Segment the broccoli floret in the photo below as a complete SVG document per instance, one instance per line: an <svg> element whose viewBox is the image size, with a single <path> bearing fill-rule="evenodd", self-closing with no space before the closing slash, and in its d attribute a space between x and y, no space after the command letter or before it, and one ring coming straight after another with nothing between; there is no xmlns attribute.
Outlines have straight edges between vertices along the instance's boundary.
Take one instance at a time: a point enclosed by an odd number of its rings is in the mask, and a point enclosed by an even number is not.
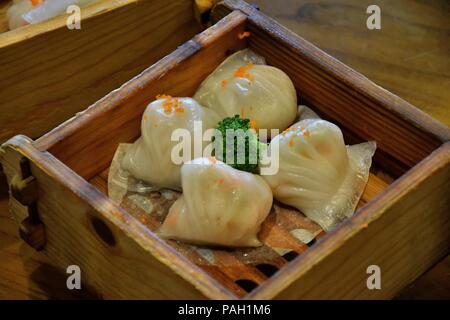
<svg viewBox="0 0 450 320"><path fill-rule="evenodd" d="M226 118L219 122L214 136L215 148L215 154L216 158L228 164L236 169L253 173L257 173L260 156L260 152L263 144L259 142L258 136L255 130L251 128L251 123L249 119L243 119L238 115Z"/></svg>

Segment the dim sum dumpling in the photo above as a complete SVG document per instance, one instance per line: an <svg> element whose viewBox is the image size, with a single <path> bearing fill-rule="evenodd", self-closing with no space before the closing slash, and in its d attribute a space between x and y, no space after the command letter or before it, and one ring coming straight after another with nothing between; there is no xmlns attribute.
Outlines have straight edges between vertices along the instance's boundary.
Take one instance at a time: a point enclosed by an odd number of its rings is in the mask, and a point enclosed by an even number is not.
<svg viewBox="0 0 450 320"><path fill-rule="evenodd" d="M83 6L96 1L97 0L14 0L14 3L7 12L7 16L9 20L9 27L11 30L30 24L41 22L64 13L70 5L74 5Z"/></svg>
<svg viewBox="0 0 450 320"><path fill-rule="evenodd" d="M39 0L34 2L30 0L14 0L13 4L8 10L6 14L8 19L9 29L12 30L20 27L29 24L22 16L22 15L40 5L44 0Z"/></svg>
<svg viewBox="0 0 450 320"><path fill-rule="evenodd" d="M253 247L262 245L257 236L261 225L271 210L273 198L270 188L261 176L237 170L226 164L213 158L198 158L184 164L181 170L183 194L172 206L167 217L159 231L160 235L166 238L176 239L193 243L235 247L240 246Z"/></svg>
<svg viewBox="0 0 450 320"><path fill-rule="evenodd" d="M281 134L275 137L271 143L279 142L279 167L278 174L263 176L271 187L274 197L281 202L295 207L320 225L326 231L331 229L344 219L352 215L355 209L367 181L372 157L376 148L375 142L368 142L357 145L346 147L341 130L335 125L322 119L306 119L295 124Z"/></svg>
<svg viewBox="0 0 450 320"><path fill-rule="evenodd" d="M284 72L274 67L266 65L264 59L248 49L236 52L226 59L200 86L194 97L198 101L206 107L212 108L223 118L238 115L242 117L254 120L257 129L277 129L281 131L285 129L294 122L297 112L297 100L296 91L292 82Z"/></svg>
<svg viewBox="0 0 450 320"><path fill-rule="evenodd" d="M141 137L130 147L122 160L121 167L127 171L135 178L140 179L157 188L181 189L180 169L181 165L174 162L171 156L173 148L180 142L172 140L172 133L177 129L187 129L193 138L194 134L194 127L195 121L201 121L203 130L214 128L220 120L216 113L212 110L201 106L198 102L191 98L173 98L169 96L165 96L149 104L144 112L141 124ZM191 155L194 155L194 143L192 143ZM203 148L207 142L203 142Z"/></svg>

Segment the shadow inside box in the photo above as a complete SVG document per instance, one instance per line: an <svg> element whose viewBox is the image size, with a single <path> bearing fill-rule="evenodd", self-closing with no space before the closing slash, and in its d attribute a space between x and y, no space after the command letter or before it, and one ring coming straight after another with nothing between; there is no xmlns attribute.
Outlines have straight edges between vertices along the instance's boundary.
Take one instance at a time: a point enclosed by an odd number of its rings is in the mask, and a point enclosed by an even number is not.
<svg viewBox="0 0 450 320"><path fill-rule="evenodd" d="M8 198L8 186L6 176L3 171L3 168L0 163L0 199L7 198Z"/></svg>

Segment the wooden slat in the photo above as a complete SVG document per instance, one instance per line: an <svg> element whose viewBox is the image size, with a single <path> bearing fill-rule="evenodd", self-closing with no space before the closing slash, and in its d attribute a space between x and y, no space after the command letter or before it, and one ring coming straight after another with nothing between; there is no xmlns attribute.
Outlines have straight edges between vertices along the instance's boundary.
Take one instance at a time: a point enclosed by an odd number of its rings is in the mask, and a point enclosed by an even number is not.
<svg viewBox="0 0 450 320"><path fill-rule="evenodd" d="M37 148L50 152L83 177L89 179L108 166L119 143L134 140L140 133L140 124L142 113L149 102L153 100L157 94L166 93L175 96L192 96L201 81L218 66L221 61L231 52L241 49L245 46L245 41L239 39L237 35L243 30L246 16L239 12L235 12L219 23L181 46L171 54L130 81L60 127L55 129L36 141Z"/></svg>
<svg viewBox="0 0 450 320"><path fill-rule="evenodd" d="M373 140L377 141L379 149L388 155L380 165L387 171L398 177L428 155L446 141L450 141L450 129L430 117L405 101L378 86L357 72L346 66L242 1L238 0L228 0L217 6L213 13L213 20L219 19L235 9L241 10L248 15L248 30L253 34L248 40L250 48L265 57L269 64L283 69L293 81L301 97L305 97L321 114L355 136L364 141Z"/></svg>
<svg viewBox="0 0 450 320"><path fill-rule="evenodd" d="M386 159L399 167L397 176L422 159L448 137L448 131L435 122L423 117L406 104L385 93L370 82L302 40L296 38L257 12L238 1L229 1L217 8L217 15L228 13L230 4L248 13L250 18L236 10L211 29L194 38L167 57L83 113L34 143L12 140L11 149L31 158L33 173L42 186L41 211L45 225L50 225L52 230L62 230L61 222L70 226L68 234L58 244L54 239L49 248L60 265L80 255L77 261L89 270L89 281L110 295L115 296L107 282L120 275L120 281L135 281L124 266L123 256L132 261L147 280L154 280L157 287L139 286L128 293L140 296L147 290L154 290L161 295L199 297L194 288L207 297L242 297L244 292L235 285L237 280L252 280L258 287L245 298L298 297L371 297L362 286L366 275L361 268L377 256L386 270L398 270L399 266L392 266L396 261L408 271L398 277L391 271L387 271L386 292L378 293L378 297L389 297L410 278L438 259L448 248L448 239L442 232L448 225L448 215L442 215L450 206L445 196L448 192L449 145L442 148L389 187L380 176L371 174L357 214L331 233L317 235L318 242L310 248L292 235L291 228L301 227L315 233L321 230L297 212L292 215L286 207L271 215L262 228L262 238L266 244L261 248L271 254L280 245L301 255L289 264L278 256L273 263L281 270L269 278L258 269L258 260L247 261L242 250L212 250L216 261L212 263L180 242L162 241L148 230L156 230L162 222L163 215L152 217L144 214L125 201L122 209L112 204L98 189L106 193L107 168L118 143L131 141L139 135L139 122L146 104L158 93L177 95L191 95L202 79L216 67L230 51L244 48L246 43L268 58L269 64L281 66L293 79L300 91L306 89L306 96L316 108L338 122L349 135L359 139L376 138ZM127 247L125 256L96 245L97 238L89 239L91 230L80 223L86 211L104 219L119 241L120 249ZM95 268L84 254L93 251L99 252L99 262L107 264L107 257L112 256L117 267L112 271L114 277L95 278ZM360 132L354 129L356 118L348 118L352 110L344 106L353 102L374 121L360 118L365 127ZM161 277L170 281L182 281L181 292L161 292ZM406 136L389 142L387 133L371 132L383 124L396 127L385 131ZM253 36L243 41L238 40L237 34L245 29L247 21ZM418 243L412 232L423 235L437 230L439 234L427 236L427 243ZM92 187L57 160L55 156L98 187ZM426 205L430 206L430 213L436 220L424 222ZM153 275L147 270L140 270L142 259L153 268ZM410 258L411 242L421 258ZM74 239L81 237L88 238L79 249ZM170 207L170 202L164 201L159 205L164 212ZM334 104L340 112L328 110ZM409 258L414 260L411 266L406 265ZM179 277L175 279L169 271L174 271ZM418 144L415 154L410 147ZM36 147L49 153L37 152ZM65 195L68 199L59 204ZM181 289L173 282L173 288Z"/></svg>
<svg viewBox="0 0 450 320"><path fill-rule="evenodd" d="M204 270L215 279L219 281L235 294L237 297L243 297L246 293L243 289L236 285L235 281L241 279L251 280L261 284L266 278L255 269L245 265L229 252L217 250L211 251L217 263L213 264L207 261L201 256L187 245L177 241L168 241L167 243L194 263ZM153 231L157 231L164 220L168 212L170 207L178 197L168 200L161 196L157 197L153 195L160 193L156 192L149 196L152 200L153 208L152 214L145 212L128 199L124 199L120 205L144 225ZM90 180L90 183L107 195L107 179L99 175ZM159 211L163 211L162 215L155 215Z"/></svg>
<svg viewBox="0 0 450 320"><path fill-rule="evenodd" d="M319 225L308 219L302 214L290 207L274 204L272 211L263 224L258 238L264 243L263 247L251 249L231 249L227 250L208 248L215 263L208 262L197 253L189 249L188 245L178 241L167 241L174 249L181 253L193 263L197 265L241 299L248 293L235 284L237 280L249 280L258 285L262 284L268 279L256 267L262 264L269 264L281 270L289 263L270 248L296 252L299 255L308 250L309 246L295 238L289 231L296 229L304 229L316 235L316 239L322 238L325 234ZM154 231L160 227L170 207L177 197L167 201L164 197L150 196L154 207L152 213L146 213L125 197L121 206L142 223ZM359 208L361 208L384 190L389 185L370 172L367 186L361 198ZM107 184L109 167L90 180L91 183L107 196ZM163 214L154 214L162 210ZM245 258L249 256L253 258Z"/></svg>
<svg viewBox="0 0 450 320"><path fill-rule="evenodd" d="M254 299L277 298L286 299L387 299L392 297L449 252L450 244L450 197L450 143L446 143L386 189L377 199L366 206L337 230L324 237L309 254L301 257L286 267L283 274L270 279L247 297ZM369 290L366 285L368 275L366 270L369 265L378 265L381 270L381 290Z"/></svg>
<svg viewBox="0 0 450 320"><path fill-rule="evenodd" d="M30 160L31 171L39 185L38 212L46 230L47 242L43 252L51 258L52 264L62 271L70 265L78 265L82 271L83 286L94 288L96 295L106 298L132 298L141 299L150 297L163 299L188 297L197 299L206 297L220 299L235 297L220 284L157 237L151 231L121 208L115 205L103 194L69 169L52 155L38 151L32 144L31 140L22 136L16 136L3 146L1 161L9 183L15 174L14 168L17 153ZM103 228L95 230L93 220L102 221Z"/></svg>

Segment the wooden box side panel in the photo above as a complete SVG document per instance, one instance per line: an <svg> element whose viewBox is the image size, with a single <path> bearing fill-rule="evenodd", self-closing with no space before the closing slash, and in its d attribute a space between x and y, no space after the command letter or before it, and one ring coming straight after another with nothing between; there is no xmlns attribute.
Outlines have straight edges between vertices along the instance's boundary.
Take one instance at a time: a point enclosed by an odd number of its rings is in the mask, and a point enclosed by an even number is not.
<svg viewBox="0 0 450 320"><path fill-rule="evenodd" d="M17 161L21 156L29 160L31 172L38 184L38 195L37 208L40 219L45 226L46 240L44 252L58 269L64 272L69 265L76 265L80 267L82 275L82 286L88 285L99 297L116 299L120 298L135 299L187 299L214 298L218 299L233 298L226 290L157 237L150 231L121 208L115 205L95 188L71 171L66 166L49 154L43 154L32 146L32 141L22 136L16 136L3 146L1 160L10 185L17 171Z"/></svg>
<svg viewBox="0 0 450 320"><path fill-rule="evenodd" d="M446 143L392 185L382 194L341 227L328 235L310 251L295 261L280 274L267 282L249 296L255 299L275 298L284 299L390 299L434 264L449 253L450 247L450 182L450 143ZM381 278L381 290L368 290L367 280L373 271L368 275L367 268L372 265L379 266Z"/></svg>
<svg viewBox="0 0 450 320"><path fill-rule="evenodd" d="M375 140L378 144L377 161L385 170L398 177L424 158L446 141L450 140L450 129L436 121L421 111L400 98L381 88L357 72L338 61L244 2L239 0L228 0L216 7L213 13L213 20L220 19L232 10L239 9L248 15L248 29L251 33L249 40L249 47L266 58L268 63L285 71L292 80L300 96L300 102L309 104L327 119L339 125L346 134L359 141Z"/></svg>
<svg viewBox="0 0 450 320"><path fill-rule="evenodd" d="M192 96L202 80L218 66L230 52L245 48L245 40L239 40L238 35L244 28L246 16L240 12L236 12L181 46L172 53L85 111L44 136L36 141L36 146L42 150L47 150L87 180L108 166L119 143L132 141L140 135L140 124L142 115L149 102L153 101L158 94L169 94L175 96Z"/></svg>
<svg viewBox="0 0 450 320"><path fill-rule="evenodd" d="M32 25L0 35L0 111L2 115L0 122L0 144L19 132L35 139L96 101L134 76L201 30L199 25L195 20L191 0L157 1L141 1L131 0L117 2L104 1L83 10L82 17L81 30L69 30L65 25L66 17L62 16L36 25Z"/></svg>

